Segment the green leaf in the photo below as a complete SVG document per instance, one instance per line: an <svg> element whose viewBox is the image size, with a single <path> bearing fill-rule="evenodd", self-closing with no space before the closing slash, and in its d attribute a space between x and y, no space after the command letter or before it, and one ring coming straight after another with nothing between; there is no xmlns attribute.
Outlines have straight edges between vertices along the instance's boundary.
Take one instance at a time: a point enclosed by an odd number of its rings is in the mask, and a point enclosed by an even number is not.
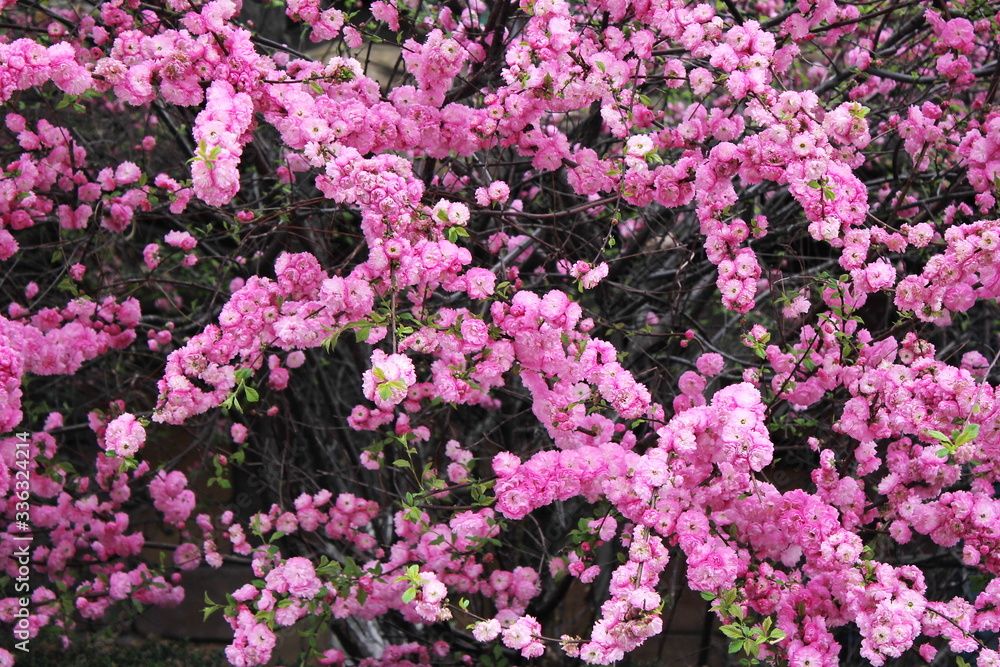
<svg viewBox="0 0 1000 667"><path fill-rule="evenodd" d="M338 341L340 335L340 331L331 335L326 339L324 340L323 345L324 348L328 353L333 351Z"/></svg>
<svg viewBox="0 0 1000 667"><path fill-rule="evenodd" d="M720 627L720 631L726 636L733 639L742 639L745 635L744 630L741 628L734 625L727 625Z"/></svg>
<svg viewBox="0 0 1000 667"><path fill-rule="evenodd" d="M730 645L728 652L731 654L739 652L743 649L743 640L734 640Z"/></svg>
<svg viewBox="0 0 1000 667"><path fill-rule="evenodd" d="M407 604L411 602L416 598L417 592L417 587L411 587L402 593L402 601Z"/></svg>
<svg viewBox="0 0 1000 667"><path fill-rule="evenodd" d="M246 400L251 403L259 402L259 394L256 389L250 386L244 386Z"/></svg>
<svg viewBox="0 0 1000 667"><path fill-rule="evenodd" d="M954 441L955 446L958 447L972 441L978 436L980 428L980 424L967 423L962 430L957 436Z"/></svg>

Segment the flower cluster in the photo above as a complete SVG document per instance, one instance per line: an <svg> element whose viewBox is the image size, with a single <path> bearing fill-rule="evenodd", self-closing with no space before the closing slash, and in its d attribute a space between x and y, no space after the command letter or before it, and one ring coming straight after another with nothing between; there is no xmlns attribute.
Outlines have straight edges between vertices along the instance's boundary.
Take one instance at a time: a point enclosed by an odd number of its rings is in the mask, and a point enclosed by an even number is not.
<svg viewBox="0 0 1000 667"><path fill-rule="evenodd" d="M411 360L403 354L386 354L380 350L374 350L372 358L372 369L364 373L362 379L364 396L370 400L374 401L379 408L388 409L405 399L410 388L416 381L415 369Z"/></svg>
<svg viewBox="0 0 1000 667"><path fill-rule="evenodd" d="M136 419L134 415L127 413L116 418L107 425L104 436L106 450L124 458L134 456L145 443L146 433L144 427Z"/></svg>

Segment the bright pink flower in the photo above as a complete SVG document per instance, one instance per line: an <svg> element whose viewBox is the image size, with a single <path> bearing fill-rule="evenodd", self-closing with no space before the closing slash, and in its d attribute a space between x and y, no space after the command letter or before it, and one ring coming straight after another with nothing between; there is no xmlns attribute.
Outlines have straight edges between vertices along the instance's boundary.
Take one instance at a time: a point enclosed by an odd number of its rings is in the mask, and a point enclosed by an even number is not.
<svg viewBox="0 0 1000 667"><path fill-rule="evenodd" d="M310 599L316 596L323 585L316 575L312 564L308 559L301 557L292 557L270 572L265 578L268 588L276 593L289 594L302 599Z"/></svg>
<svg viewBox="0 0 1000 667"><path fill-rule="evenodd" d="M188 232L175 230L167 233L164 237L164 241L169 245L185 250L191 250L195 248L197 244L197 240Z"/></svg>
<svg viewBox="0 0 1000 667"><path fill-rule="evenodd" d="M399 354L387 354L381 350L377 349L372 354L372 369L367 371L363 375L363 392L366 398L375 402L379 408L389 409L401 402L406 396L409 389L416 381L415 369L412 362L407 356Z"/></svg>
<svg viewBox="0 0 1000 667"><path fill-rule="evenodd" d="M105 447L107 451L114 452L119 456L126 457L134 456L145 443L146 433L143 427L131 413L124 413L109 423L105 432Z"/></svg>

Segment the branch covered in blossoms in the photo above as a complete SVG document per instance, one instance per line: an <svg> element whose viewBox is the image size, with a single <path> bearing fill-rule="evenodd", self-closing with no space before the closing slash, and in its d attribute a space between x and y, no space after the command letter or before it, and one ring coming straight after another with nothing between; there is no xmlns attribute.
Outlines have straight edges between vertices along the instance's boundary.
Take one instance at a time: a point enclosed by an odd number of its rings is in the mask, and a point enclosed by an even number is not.
<svg viewBox="0 0 1000 667"><path fill-rule="evenodd" d="M1000 15L986 3L648 2L637 0L378 0L357 11L309 0L278 3L114 0L71 8L4 0L0 33L0 258L7 307L0 321L0 492L4 501L0 619L16 639L65 641L114 617L125 602L174 606L185 596L185 574L197 568L240 567L249 582L208 607L233 628L226 659L239 666L269 663L286 627L304 631L303 661L348 665L483 664L539 658L612 665L662 634L669 641L682 587L699 593L722 629L700 647L783 665L885 664L914 658L1000 665L1000 417L998 349L1000 116L995 108ZM583 622L567 612L570 596L589 607ZM0 665L25 647L0 643Z"/></svg>

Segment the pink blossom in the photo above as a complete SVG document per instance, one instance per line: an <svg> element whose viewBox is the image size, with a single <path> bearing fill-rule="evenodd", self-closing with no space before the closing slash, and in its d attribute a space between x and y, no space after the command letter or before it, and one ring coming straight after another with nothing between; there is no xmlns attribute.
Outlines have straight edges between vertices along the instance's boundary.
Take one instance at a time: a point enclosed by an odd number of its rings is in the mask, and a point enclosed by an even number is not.
<svg viewBox="0 0 1000 667"><path fill-rule="evenodd" d="M134 456L145 443L146 433L143 427L131 413L124 413L108 424L105 434L105 447L109 452L113 452L119 456L126 457Z"/></svg>
<svg viewBox="0 0 1000 667"><path fill-rule="evenodd" d="M191 234L185 231L170 231L164 237L164 241L169 245L185 250L191 250L196 247L197 241Z"/></svg>
<svg viewBox="0 0 1000 667"><path fill-rule="evenodd" d="M375 402L378 407L385 409L391 408L401 402L406 396L408 390L416 381L415 369L411 360L403 354L387 354L381 350L377 349L372 354L372 369L367 371L363 375L363 392L366 398Z"/></svg>
<svg viewBox="0 0 1000 667"><path fill-rule="evenodd" d="M269 589L282 594L286 593L302 599L310 599L316 596L323 585L316 575L312 564L308 559L301 557L294 557L289 559L282 565L268 573L265 579Z"/></svg>
<svg viewBox="0 0 1000 667"><path fill-rule="evenodd" d="M719 374L723 370L724 361L721 355L717 353L705 353L699 357L696 363L698 371L704 375L711 377Z"/></svg>

